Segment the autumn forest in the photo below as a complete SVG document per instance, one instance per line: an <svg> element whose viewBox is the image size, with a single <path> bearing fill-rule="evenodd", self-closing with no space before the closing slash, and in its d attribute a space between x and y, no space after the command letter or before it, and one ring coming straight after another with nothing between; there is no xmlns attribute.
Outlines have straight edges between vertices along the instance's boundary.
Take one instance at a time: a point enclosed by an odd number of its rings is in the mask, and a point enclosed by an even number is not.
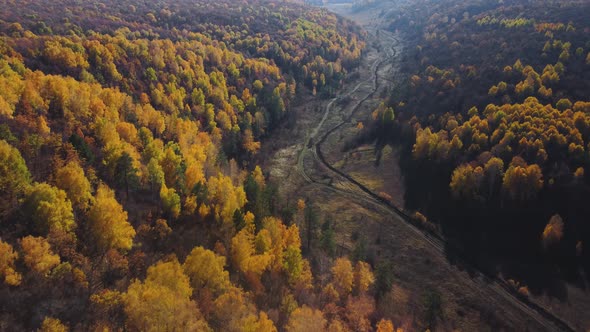
<svg viewBox="0 0 590 332"><path fill-rule="evenodd" d="M444 244L444 258L452 269L477 271L499 285L512 304L518 303L562 330L590 329L589 317L572 319L589 307L588 283L590 234L590 5L588 1L381 0L349 2L345 16L300 0L53 0L0 0L0 331L379 331L514 330L538 326L502 323L502 313L452 299L442 289L402 286L397 261L382 253L382 240L369 243L370 235L350 234L326 208L325 196L312 195L304 184L294 188L273 170L271 161L297 127L308 136L297 148L321 148L330 133L350 120L328 130L322 140L309 138L308 120L321 131L331 107L344 109L355 102L354 136L339 135L346 148L330 150L337 156L367 145L376 152L364 167L386 185L389 172L370 171L376 166L391 167L383 151L396 151L400 188L386 187L385 191L402 192L403 202L363 187L369 198L391 210L422 234ZM391 52L378 45L388 32L402 48ZM390 75L380 72L386 60L400 63ZM363 78L375 84L363 97ZM319 183L310 178L308 186L334 186L332 182ZM562 307L569 295L577 309Z"/></svg>

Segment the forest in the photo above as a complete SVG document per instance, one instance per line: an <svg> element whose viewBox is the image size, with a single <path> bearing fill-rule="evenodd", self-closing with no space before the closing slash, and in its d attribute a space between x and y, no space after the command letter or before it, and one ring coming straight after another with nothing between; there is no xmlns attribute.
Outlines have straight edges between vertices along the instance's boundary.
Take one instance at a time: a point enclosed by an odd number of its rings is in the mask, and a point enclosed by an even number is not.
<svg viewBox="0 0 590 332"><path fill-rule="evenodd" d="M290 115L292 102L304 97L324 98L333 95L349 72L358 65L363 52L365 34L356 24L321 9L304 6L298 2L257 0L245 1L145 1L0 0L0 296L0 330L79 331L278 331L369 331L394 331L393 322L376 311L376 290L391 287L385 272L380 274L365 262L336 256L334 239L328 226L321 231L322 249L330 259L328 266L320 269L305 255L299 224L315 215L305 199L277 200L277 184L269 181L255 161L264 138Z"/></svg>
<svg viewBox="0 0 590 332"><path fill-rule="evenodd" d="M528 285L525 294L547 292L565 301L563 279L584 286L590 261L589 251L590 233L588 200L590 188L590 22L587 15L590 5L587 1L445 1L420 0L402 3L394 10L385 14L392 30L400 32L409 43L402 67L402 77L381 106L374 111L371 122L356 143L375 142L378 147L389 145L401 147L400 162L404 174L406 210L412 211L446 240L448 257L462 257L492 275L498 274L513 284Z"/></svg>

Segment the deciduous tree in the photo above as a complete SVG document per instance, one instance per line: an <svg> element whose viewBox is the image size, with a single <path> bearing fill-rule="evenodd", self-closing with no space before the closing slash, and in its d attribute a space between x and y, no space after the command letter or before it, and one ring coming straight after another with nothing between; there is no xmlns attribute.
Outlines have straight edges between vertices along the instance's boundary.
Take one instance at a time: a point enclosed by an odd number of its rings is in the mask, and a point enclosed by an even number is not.
<svg viewBox="0 0 590 332"><path fill-rule="evenodd" d="M15 270L15 262L18 258L18 252L14 251L12 246L9 244L0 240L0 275L3 279L5 284L12 286L16 286L20 285L22 277L20 273Z"/></svg>
<svg viewBox="0 0 590 332"><path fill-rule="evenodd" d="M85 210L89 206L92 196L90 183L86 177L83 169L76 160L68 163L64 166L57 169L55 176L56 186L65 191L69 199L73 204L73 205L81 210Z"/></svg>
<svg viewBox="0 0 590 332"><path fill-rule="evenodd" d="M557 214L551 217L542 234L542 242L544 247L547 248L552 245L559 243L563 236L563 232L564 224L562 218Z"/></svg>
<svg viewBox="0 0 590 332"><path fill-rule="evenodd" d="M226 258L216 254L212 251L199 246L194 248L186 259L185 263L183 265L185 273L189 276L192 285L195 290L206 288L210 290L215 294L222 292L230 286L229 273L225 270Z"/></svg>
<svg viewBox="0 0 590 332"><path fill-rule="evenodd" d="M354 281L354 276L353 267L349 259L345 257L341 257L336 260L332 268L331 268L333 283L335 285L336 289L341 296L345 296L349 294L352 290Z"/></svg>
<svg viewBox="0 0 590 332"><path fill-rule="evenodd" d="M32 270L44 276L45 276L55 267L60 263L60 257L52 252L49 242L45 238L39 237L28 236L23 238L19 241L23 251L24 256L23 256L25 264Z"/></svg>
<svg viewBox="0 0 590 332"><path fill-rule="evenodd" d="M36 183L27 190L26 198L24 204L24 211L29 214L37 230L42 234L46 234L53 230L68 232L76 228L71 202L67 198L66 192L58 188L52 186L46 183Z"/></svg>
<svg viewBox="0 0 590 332"><path fill-rule="evenodd" d="M92 236L99 251L105 252L111 249L120 249L127 250L131 249L135 232L133 228L129 223L127 219L128 217L127 213L117 201L114 192L109 187L104 184L100 184L97 190L95 201L88 212L88 221Z"/></svg>
<svg viewBox="0 0 590 332"><path fill-rule="evenodd" d="M23 192L30 183L31 176L24 160L19 151L4 140L0 140L0 199L4 200L5 202L0 201L1 207L4 208L6 204Z"/></svg>
<svg viewBox="0 0 590 332"><path fill-rule="evenodd" d="M202 319L201 314L195 302L189 299L192 293L188 277L184 274L181 265L175 260L168 262L159 262L149 268L145 282L134 280L123 297L124 308L127 318L127 324L131 329L144 331L211 331L207 323Z"/></svg>
<svg viewBox="0 0 590 332"><path fill-rule="evenodd" d="M288 322L285 328L287 332L301 332L318 331L322 331L326 330L327 322L322 312L304 305L304 306L296 309L292 312Z"/></svg>

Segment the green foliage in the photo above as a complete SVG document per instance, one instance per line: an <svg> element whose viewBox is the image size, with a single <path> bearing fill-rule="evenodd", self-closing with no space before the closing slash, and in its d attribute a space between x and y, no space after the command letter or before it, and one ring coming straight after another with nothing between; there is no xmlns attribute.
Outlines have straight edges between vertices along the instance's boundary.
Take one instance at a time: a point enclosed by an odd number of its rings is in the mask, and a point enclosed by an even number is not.
<svg viewBox="0 0 590 332"><path fill-rule="evenodd" d="M139 184L139 179L137 175L138 170L134 167L132 159L128 152L123 152L121 156L118 159L115 166L115 182L118 187L126 189L128 195L130 187L132 189L136 188Z"/></svg>
<svg viewBox="0 0 590 332"><path fill-rule="evenodd" d="M292 245L288 245L284 253L283 266L288 276L290 281L294 282L298 280L303 270L303 259L301 255L301 251L299 247Z"/></svg>
<svg viewBox="0 0 590 332"><path fill-rule="evenodd" d="M0 140L0 190L1 194L0 195L3 199L7 199L11 197L15 197L25 191L25 190L30 183L31 176L26 164L19 151L4 140Z"/></svg>
<svg viewBox="0 0 590 332"><path fill-rule="evenodd" d="M320 239L320 243L321 247L329 256L334 257L336 253L335 232L329 219L324 222L322 226L322 231Z"/></svg>
<svg viewBox="0 0 590 332"><path fill-rule="evenodd" d="M175 220L180 215L181 209L181 205L180 196L176 192L175 188L167 188L165 184L163 184L160 190L160 198L162 203L162 207L165 213Z"/></svg>
<svg viewBox="0 0 590 332"><path fill-rule="evenodd" d="M392 262L384 261L379 263L376 267L375 272L375 288L378 297L381 297L392 289L394 281L394 268Z"/></svg>
<svg viewBox="0 0 590 332"><path fill-rule="evenodd" d="M428 290L424 296L425 318L425 321L431 329L436 329L437 319L442 313L442 302L441 295L435 290Z"/></svg>
<svg viewBox="0 0 590 332"><path fill-rule="evenodd" d="M94 163L95 156L94 154L88 145L81 137L76 134L72 134L69 139L70 143L74 146L82 158L83 158L90 163Z"/></svg>
<svg viewBox="0 0 590 332"><path fill-rule="evenodd" d="M68 200L66 192L62 190L45 183L34 183L27 191L25 200L23 205L23 209L27 215L29 215L37 231L42 234L47 234L51 231L57 231L70 232L76 228L71 202Z"/></svg>

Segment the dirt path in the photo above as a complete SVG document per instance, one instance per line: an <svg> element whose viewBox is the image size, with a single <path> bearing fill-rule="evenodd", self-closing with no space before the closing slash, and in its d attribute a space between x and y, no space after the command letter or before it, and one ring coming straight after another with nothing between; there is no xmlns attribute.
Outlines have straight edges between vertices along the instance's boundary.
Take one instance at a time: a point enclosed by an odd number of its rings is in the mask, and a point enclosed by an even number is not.
<svg viewBox="0 0 590 332"><path fill-rule="evenodd" d="M312 114L294 130L299 134L300 143L279 149L271 160L271 178L280 182L283 196L313 198L313 202L319 206L323 213L341 221L337 224L338 240L341 247L352 249L350 235L361 234L370 240L376 238L374 247L379 260L391 260L396 267L396 283L415 296L408 301L407 305L414 308L408 315L413 315L414 325L418 325L420 305L417 293L422 295L425 289L437 289L444 301L442 330L477 330L488 329L566 331L573 330L564 322L541 307L531 302L517 298L503 282L486 276L460 261L452 264L447 260L445 242L435 235L426 233L414 225L405 213L348 174L334 166L328 159L338 159L340 150L332 137L337 136L357 113L366 113L368 109L364 105L378 102L377 93L380 89L389 64L396 61L399 50L399 39L391 33L368 27L372 32L368 40L377 42L380 46L369 51L362 66L360 79L344 88L342 94L324 103L321 114ZM353 100L347 104L341 105L342 100Z"/></svg>

